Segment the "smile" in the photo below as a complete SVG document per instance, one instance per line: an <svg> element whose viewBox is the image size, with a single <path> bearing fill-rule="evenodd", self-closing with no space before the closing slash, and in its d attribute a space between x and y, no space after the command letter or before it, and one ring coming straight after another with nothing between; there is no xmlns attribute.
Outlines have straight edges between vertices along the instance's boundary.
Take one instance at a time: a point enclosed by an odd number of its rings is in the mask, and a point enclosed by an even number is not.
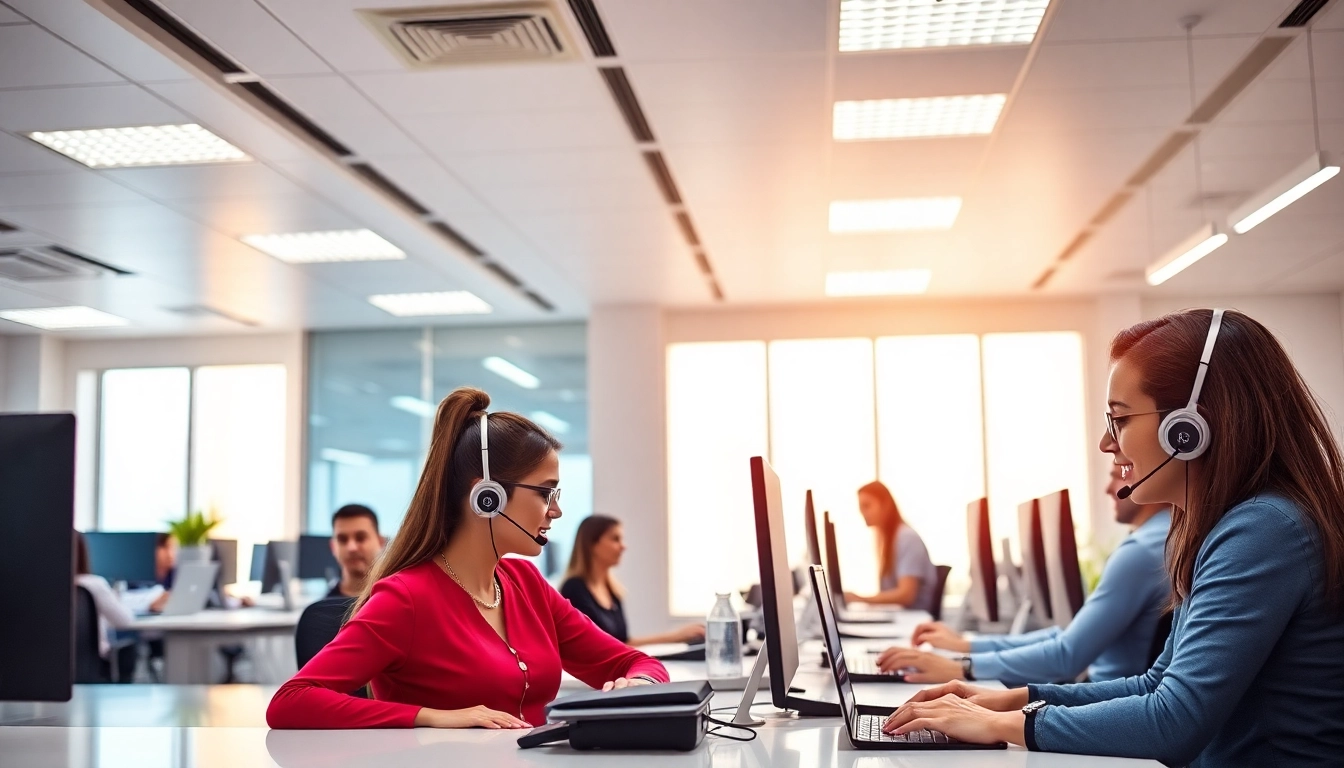
<svg viewBox="0 0 1344 768"><path fill-rule="evenodd" d="M1121 479L1127 480L1133 473L1134 464L1120 464L1121 472Z"/></svg>

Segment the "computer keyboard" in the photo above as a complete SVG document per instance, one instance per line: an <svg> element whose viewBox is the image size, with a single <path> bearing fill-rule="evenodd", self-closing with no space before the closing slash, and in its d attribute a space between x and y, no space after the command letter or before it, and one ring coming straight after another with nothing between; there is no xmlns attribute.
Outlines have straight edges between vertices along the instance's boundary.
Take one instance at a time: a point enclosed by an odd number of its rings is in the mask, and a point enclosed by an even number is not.
<svg viewBox="0 0 1344 768"><path fill-rule="evenodd" d="M871 715L859 715L857 723L856 741L919 744L955 744L960 742L948 737L943 733L926 729L913 731L901 735L884 733L881 729L885 719L879 716Z"/></svg>
<svg viewBox="0 0 1344 768"><path fill-rule="evenodd" d="M877 661L878 653L874 652L858 653L853 659L846 658L846 665L850 674L863 675L897 675L896 671L884 672L878 666Z"/></svg>

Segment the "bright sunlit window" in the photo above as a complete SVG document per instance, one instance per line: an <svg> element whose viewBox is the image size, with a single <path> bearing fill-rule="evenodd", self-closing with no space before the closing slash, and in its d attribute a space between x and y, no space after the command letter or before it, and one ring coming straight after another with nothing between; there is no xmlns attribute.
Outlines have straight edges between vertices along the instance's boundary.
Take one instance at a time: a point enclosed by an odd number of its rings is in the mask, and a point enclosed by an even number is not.
<svg viewBox="0 0 1344 768"><path fill-rule="evenodd" d="M100 507L99 528L113 531L164 531L168 520L181 518L187 503L187 477L190 388L190 371L186 368L108 369L102 378L99 496Z"/></svg>

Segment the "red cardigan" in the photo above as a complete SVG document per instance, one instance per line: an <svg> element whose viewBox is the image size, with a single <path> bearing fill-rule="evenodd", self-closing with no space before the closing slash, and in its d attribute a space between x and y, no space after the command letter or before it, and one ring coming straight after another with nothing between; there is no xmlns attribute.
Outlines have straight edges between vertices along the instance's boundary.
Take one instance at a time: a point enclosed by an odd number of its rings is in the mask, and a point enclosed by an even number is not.
<svg viewBox="0 0 1344 768"><path fill-rule="evenodd" d="M276 692L266 714L271 728L291 729L411 727L421 707L454 711L479 705L520 717L534 726L545 723L544 707L558 694L562 668L595 689L616 678L643 674L666 683L668 674L661 663L607 635L563 598L527 560L503 559L496 570L502 589L506 632L516 656L482 616L469 595L431 560L376 582L369 600L322 651ZM360 699L347 694L370 682L374 699Z"/></svg>

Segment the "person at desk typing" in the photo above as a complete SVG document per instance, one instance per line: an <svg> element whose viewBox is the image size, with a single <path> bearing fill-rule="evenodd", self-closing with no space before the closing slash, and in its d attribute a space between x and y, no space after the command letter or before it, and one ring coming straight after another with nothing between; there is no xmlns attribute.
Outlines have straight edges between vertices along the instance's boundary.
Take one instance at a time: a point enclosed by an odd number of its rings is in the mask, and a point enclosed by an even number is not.
<svg viewBox="0 0 1344 768"><path fill-rule="evenodd" d="M1163 653L1146 674L1112 681L986 691L957 681L919 693L890 717L883 728L898 732L930 726L967 741L1007 740L1035 750L1156 759L1173 766L1338 766L1344 753L1344 458L1323 412L1283 348L1264 326L1241 313L1204 310L1178 312L1123 330L1112 343L1107 417L1113 461L1123 468L1136 502L1174 505L1167 561L1176 606L1171 633Z"/></svg>
<svg viewBox="0 0 1344 768"><path fill-rule="evenodd" d="M529 561L503 555L539 555L552 519L559 518L559 442L527 418L513 413L486 414L490 396L479 390L464 387L451 393L438 407L425 469L400 530L378 562L339 635L275 693L266 715L272 728L474 727L525 728L545 722L544 708L558 692L562 668L587 684L607 690L668 681L663 664L611 638L558 594ZM371 682L372 700L348 695Z"/></svg>
<svg viewBox="0 0 1344 768"><path fill-rule="evenodd" d="M876 535L881 591L874 595L867 596L846 592L846 601L901 607L928 611L932 611L937 578L937 571L930 558L925 544L917 532L904 522L898 507L889 489L881 481L873 481L858 489L859 508L867 526L873 529Z"/></svg>
<svg viewBox="0 0 1344 768"><path fill-rule="evenodd" d="M617 519L602 515L591 515L580 523L560 592L575 608L588 617L601 629L622 642L632 646L652 645L662 643L690 643L703 641L705 629L704 624L690 624L666 633L630 638L623 608L624 590L611 572L620 561L625 549L622 526Z"/></svg>
<svg viewBox="0 0 1344 768"><path fill-rule="evenodd" d="M1098 584L1067 628L1051 627L1019 635L988 635L969 640L938 621L919 625L913 633L911 645L917 647L926 642L939 649L969 653L963 660L903 647L892 647L879 654L876 664L884 671L903 669L906 681L918 683L945 682L956 679L996 679L1008 686L1075 680L1085 669L1093 682L1141 674L1148 669L1152 656L1157 627L1170 596L1170 584L1165 573L1164 550L1170 526L1170 508L1161 504L1140 504L1117 495L1125 485L1119 465L1113 465L1109 490L1117 523L1133 526L1135 531L1119 545L1108 560ZM1111 450L1109 434L1103 436L1103 450Z"/></svg>
<svg viewBox="0 0 1344 768"><path fill-rule="evenodd" d="M357 504L349 504L341 507L333 514L332 523L331 551L340 568L341 574L340 579L327 594L327 598L346 597L358 597L366 585L368 575L375 561L386 545L386 540L379 532L377 514L369 507Z"/></svg>

